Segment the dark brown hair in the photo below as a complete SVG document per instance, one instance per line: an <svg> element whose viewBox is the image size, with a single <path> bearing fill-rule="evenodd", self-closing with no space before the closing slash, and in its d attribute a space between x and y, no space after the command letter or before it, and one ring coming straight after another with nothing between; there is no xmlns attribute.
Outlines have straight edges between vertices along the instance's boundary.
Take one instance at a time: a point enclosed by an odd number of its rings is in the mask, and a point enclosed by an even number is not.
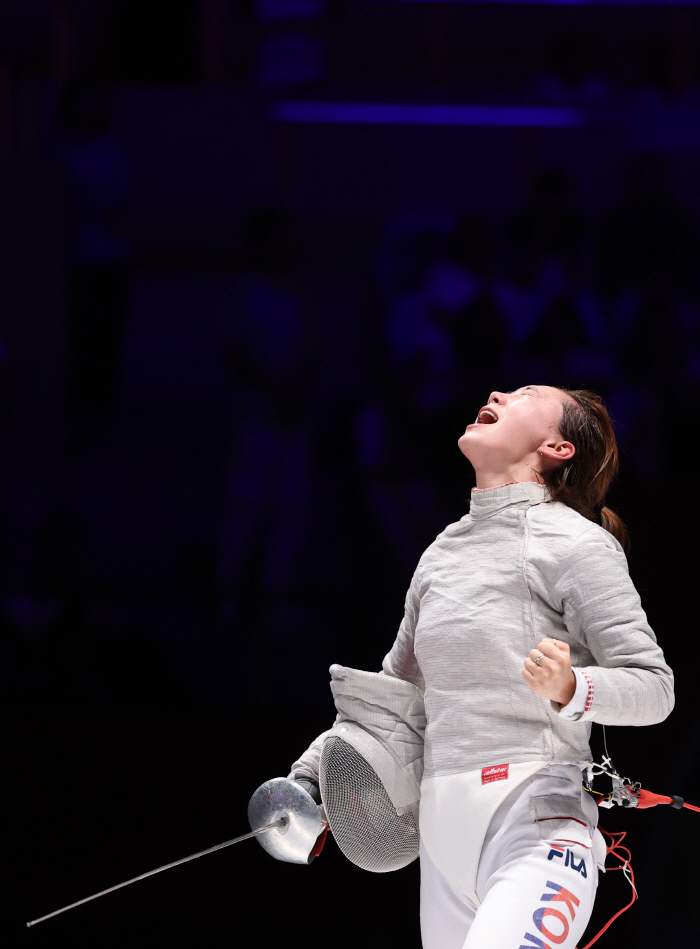
<svg viewBox="0 0 700 949"><path fill-rule="evenodd" d="M588 519L599 524L613 535L626 551L629 547L627 531L621 518L603 503L619 467L618 451L613 425L602 398L591 391L561 389L566 397L563 401L559 432L564 439L571 442L576 450L574 456L555 469L542 474L553 499L563 502Z"/></svg>

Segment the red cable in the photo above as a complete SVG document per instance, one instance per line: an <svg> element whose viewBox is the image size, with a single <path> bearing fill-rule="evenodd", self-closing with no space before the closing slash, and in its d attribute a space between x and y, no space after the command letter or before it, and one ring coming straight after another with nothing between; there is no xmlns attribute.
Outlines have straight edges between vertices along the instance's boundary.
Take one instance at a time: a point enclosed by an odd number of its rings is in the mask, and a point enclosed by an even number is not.
<svg viewBox="0 0 700 949"><path fill-rule="evenodd" d="M629 909L637 899L637 894L634 885L634 873L631 864L631 854L628 848L622 845L622 842L626 836L626 832L621 832L611 833L606 831L599 825L598 829L613 841L607 848L606 855L609 854L621 861L621 866L608 868L611 870L623 870L625 866L629 868L631 884L633 888L633 895L631 901L614 915L587 945L581 949L589 949L622 913ZM626 852L627 856L626 858L619 853L619 850Z"/></svg>
<svg viewBox="0 0 700 949"><path fill-rule="evenodd" d="M606 856L609 854L621 861L621 866L608 868L612 870L619 870L628 867L630 872L630 879L633 890L633 895L631 901L614 915L589 943L581 949L589 949L621 914L630 908L637 899L637 893L634 884L634 874L631 864L631 853L627 847L621 845L626 835L626 831L612 833L605 831L599 824L598 828L604 834L611 839L612 843L607 847ZM673 804L674 798L656 794L640 789L638 807L642 809L655 806L659 804ZM681 806L700 813L700 807L683 802ZM628 857L622 856L618 851L624 851ZM675 799L679 803L680 799Z"/></svg>

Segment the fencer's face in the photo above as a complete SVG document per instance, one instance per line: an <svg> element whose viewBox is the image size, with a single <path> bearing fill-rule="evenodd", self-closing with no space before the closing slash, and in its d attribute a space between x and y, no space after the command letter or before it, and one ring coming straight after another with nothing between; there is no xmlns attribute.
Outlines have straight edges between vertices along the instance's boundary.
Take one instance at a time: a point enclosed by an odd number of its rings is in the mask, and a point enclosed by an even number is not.
<svg viewBox="0 0 700 949"><path fill-rule="evenodd" d="M538 459L539 450L547 452L547 448L557 441L561 441L559 430L563 399L568 397L556 387L527 385L512 392L492 392L487 403L478 413L474 422L468 424L458 443L462 453L476 466L485 464L503 469Z"/></svg>

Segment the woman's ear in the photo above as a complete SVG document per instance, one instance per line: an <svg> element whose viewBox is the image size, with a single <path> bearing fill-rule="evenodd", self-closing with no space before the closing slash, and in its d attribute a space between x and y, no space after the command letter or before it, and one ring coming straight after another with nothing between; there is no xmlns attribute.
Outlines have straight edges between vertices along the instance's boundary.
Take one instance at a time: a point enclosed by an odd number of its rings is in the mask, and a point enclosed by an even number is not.
<svg viewBox="0 0 700 949"><path fill-rule="evenodd" d="M571 459L575 454L576 449L571 442L563 440L550 440L542 445L538 453L539 453L543 460L547 460L550 464L560 464Z"/></svg>

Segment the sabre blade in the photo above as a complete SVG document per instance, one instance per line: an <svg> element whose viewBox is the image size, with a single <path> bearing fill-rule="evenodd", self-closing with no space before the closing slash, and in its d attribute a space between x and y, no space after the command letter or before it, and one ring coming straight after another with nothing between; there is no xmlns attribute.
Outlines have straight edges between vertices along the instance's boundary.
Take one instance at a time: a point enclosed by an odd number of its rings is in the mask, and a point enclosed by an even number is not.
<svg viewBox="0 0 700 949"><path fill-rule="evenodd" d="M59 914L138 881L163 871L185 863L207 854L214 852L243 841L266 833L275 828L285 826L288 818L282 817L273 822L248 833L167 864L130 879L75 902L27 923L27 928Z"/></svg>

